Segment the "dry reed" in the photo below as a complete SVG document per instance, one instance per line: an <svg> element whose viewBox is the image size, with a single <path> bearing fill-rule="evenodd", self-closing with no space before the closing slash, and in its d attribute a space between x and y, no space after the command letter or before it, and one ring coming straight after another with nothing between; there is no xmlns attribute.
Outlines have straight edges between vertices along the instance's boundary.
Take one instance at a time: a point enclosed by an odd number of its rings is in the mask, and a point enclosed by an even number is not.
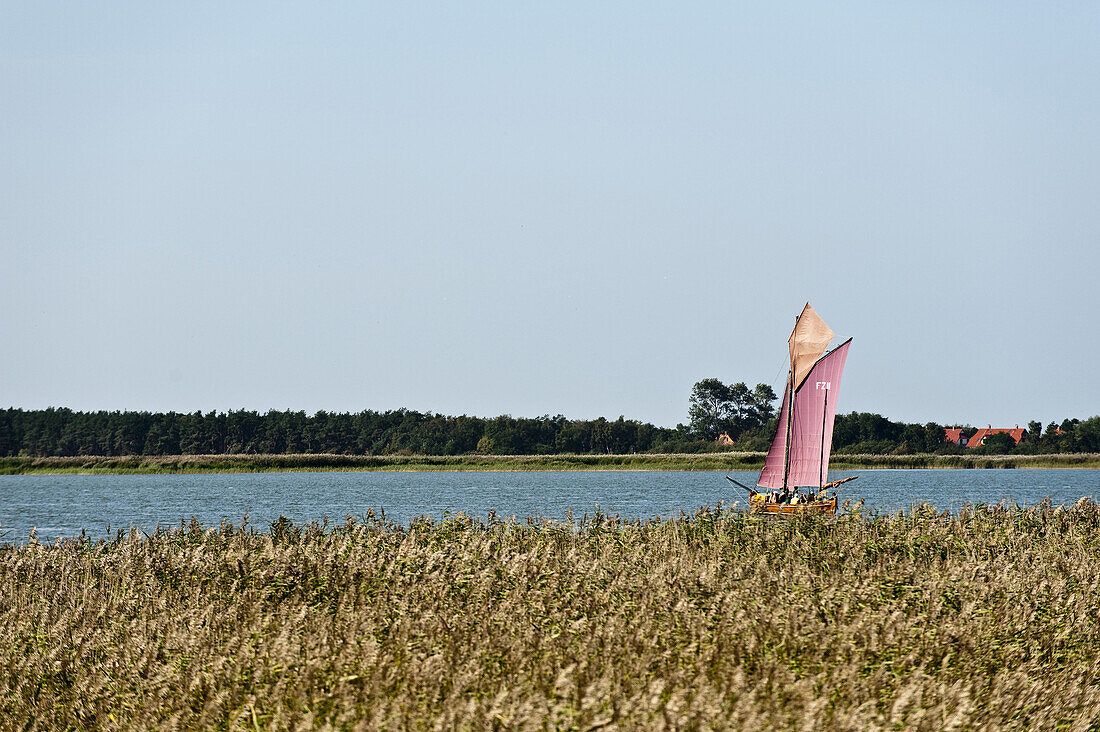
<svg viewBox="0 0 1100 732"><path fill-rule="evenodd" d="M0 475L76 473L85 474L152 474L320 471L532 471L611 470L715 471L758 470L764 462L764 452L707 452L687 454L662 454L656 453L583 455L569 454L543 455L462 455L458 456L306 454L252 455L239 454L150 456L0 457ZM834 454L831 470L944 468L1100 468L1100 454L1086 453L1042 455L922 454L902 455Z"/></svg>
<svg viewBox="0 0 1100 732"><path fill-rule="evenodd" d="M281 520L261 532L246 528L185 526L147 536L134 532L106 541L71 540L0 547L0 726L10 729L110 728L653 729L1087 728L1100 720L1100 508L1084 499L1073 507L977 507L947 517L924 505L907 514L771 521L728 509L708 510L676 520L626 523L600 515L570 524L457 517L399 527L368 516L363 522L297 527Z"/></svg>

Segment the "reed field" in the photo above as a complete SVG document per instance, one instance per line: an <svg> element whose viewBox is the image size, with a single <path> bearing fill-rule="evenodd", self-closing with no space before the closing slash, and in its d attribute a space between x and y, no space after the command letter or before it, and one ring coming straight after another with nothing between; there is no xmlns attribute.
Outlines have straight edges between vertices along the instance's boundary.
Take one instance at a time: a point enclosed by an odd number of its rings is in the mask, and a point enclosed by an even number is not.
<svg viewBox="0 0 1100 732"><path fill-rule="evenodd" d="M603 729L1090 729L1100 722L1100 507L1084 498L1071 507L968 507L950 517L924 505L902 515L866 515L857 504L841 516L770 520L724 506L674 520L627 523L598 513L564 523L452 517L400 527L372 515L334 525L198 526L117 535L107 542L78 539L0 546L0 727L7 729Z"/></svg>
<svg viewBox="0 0 1100 732"><path fill-rule="evenodd" d="M282 454L276 455L234 454L162 456L134 456L14 457L0 458L0 474L94 474L98 473L135 474L331 471L553 471L576 470L720 470L759 469L764 463L764 453L715 452L692 454L513 455L459 455L455 456L411 455Z"/></svg>
<svg viewBox="0 0 1100 732"><path fill-rule="evenodd" d="M764 462L765 452L707 452L682 454L678 453L515 455L468 455L446 456L420 455L279 454L273 455L237 454L146 456L0 457L0 475L41 474L151 474L319 471L553 471L580 470L656 470L679 471L708 470L759 470ZM947 455L918 453L910 455L835 454L829 466L832 470L931 468L985 469L992 468L1100 468L1100 453L1016 455Z"/></svg>

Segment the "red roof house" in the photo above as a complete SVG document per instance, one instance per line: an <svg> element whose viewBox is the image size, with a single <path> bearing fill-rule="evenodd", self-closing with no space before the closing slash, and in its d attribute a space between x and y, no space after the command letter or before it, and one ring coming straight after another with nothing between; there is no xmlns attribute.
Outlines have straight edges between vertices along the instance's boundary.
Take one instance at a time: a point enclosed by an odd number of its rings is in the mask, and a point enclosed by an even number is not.
<svg viewBox="0 0 1100 732"><path fill-rule="evenodd" d="M945 434L944 438L945 442L951 442L963 446L967 445L967 440L962 435L962 428L945 428L944 432Z"/></svg>
<svg viewBox="0 0 1100 732"><path fill-rule="evenodd" d="M967 443L967 447L974 448L982 445L987 437L994 434L1006 433L1009 434L1017 446L1026 437L1026 429L1017 426L1013 428L994 428L990 427L978 429Z"/></svg>

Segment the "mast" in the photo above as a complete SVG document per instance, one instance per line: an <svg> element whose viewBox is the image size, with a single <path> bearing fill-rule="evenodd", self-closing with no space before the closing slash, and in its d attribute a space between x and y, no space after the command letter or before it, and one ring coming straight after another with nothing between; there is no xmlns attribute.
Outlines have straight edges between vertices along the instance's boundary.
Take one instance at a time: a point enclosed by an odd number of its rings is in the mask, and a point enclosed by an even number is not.
<svg viewBox="0 0 1100 732"><path fill-rule="evenodd" d="M789 408L787 418L784 449L784 470L782 487L785 491L788 487L788 482L791 458L790 449L794 418L795 368L795 356L792 350L791 355L791 368L789 372L788 385ZM801 312L796 318L796 322L791 337L793 339L798 330L798 324L802 316Z"/></svg>
<svg viewBox="0 0 1100 732"><path fill-rule="evenodd" d="M785 490L788 486L788 480L790 468L791 454L790 449L793 425L794 403L794 372L792 367L788 381L788 390L789 404L785 434L784 457L784 470L782 486Z"/></svg>
<svg viewBox="0 0 1100 732"><path fill-rule="evenodd" d="M828 396L829 390L827 385L825 390L822 414L821 447L820 448L820 460L821 464L819 482L819 490L825 484L826 469L824 455L825 451L826 431L826 425L828 414Z"/></svg>

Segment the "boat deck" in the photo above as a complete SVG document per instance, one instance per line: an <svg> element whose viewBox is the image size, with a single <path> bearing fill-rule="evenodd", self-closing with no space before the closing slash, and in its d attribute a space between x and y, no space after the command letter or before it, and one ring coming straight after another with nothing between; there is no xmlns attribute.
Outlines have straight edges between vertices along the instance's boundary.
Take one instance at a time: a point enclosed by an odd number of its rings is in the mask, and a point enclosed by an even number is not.
<svg viewBox="0 0 1100 732"><path fill-rule="evenodd" d="M759 513L779 515L800 515L818 513L829 515L835 515L837 507L837 497L835 496L828 500L807 502L795 504L766 502L762 494L757 494L750 502L751 510L755 513Z"/></svg>

